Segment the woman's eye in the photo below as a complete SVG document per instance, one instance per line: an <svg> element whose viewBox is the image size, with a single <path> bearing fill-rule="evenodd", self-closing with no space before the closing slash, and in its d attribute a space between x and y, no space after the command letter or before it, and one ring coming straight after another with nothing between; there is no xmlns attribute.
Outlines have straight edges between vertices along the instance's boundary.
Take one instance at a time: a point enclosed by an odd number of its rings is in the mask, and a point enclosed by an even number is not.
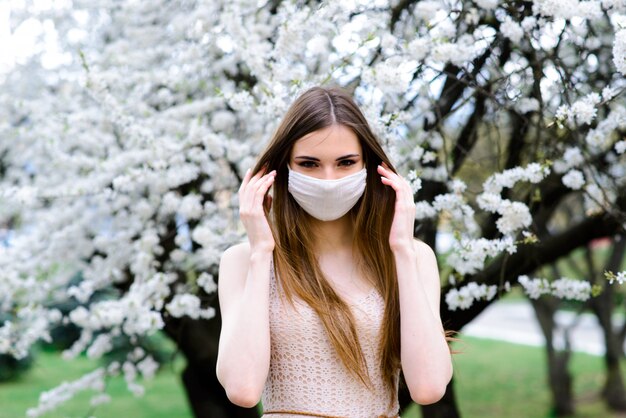
<svg viewBox="0 0 626 418"><path fill-rule="evenodd" d="M355 161L353 160L341 160L340 163L340 165L349 166L355 164Z"/></svg>
<svg viewBox="0 0 626 418"><path fill-rule="evenodd" d="M299 163L299 166L307 168L310 168L315 167L315 163L311 161L303 161Z"/></svg>

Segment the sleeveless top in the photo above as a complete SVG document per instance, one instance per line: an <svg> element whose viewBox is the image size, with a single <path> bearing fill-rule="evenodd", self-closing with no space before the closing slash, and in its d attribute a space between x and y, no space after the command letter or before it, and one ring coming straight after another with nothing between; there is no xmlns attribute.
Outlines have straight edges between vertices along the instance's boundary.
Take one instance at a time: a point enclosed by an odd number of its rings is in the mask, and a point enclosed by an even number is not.
<svg viewBox="0 0 626 418"><path fill-rule="evenodd" d="M375 289L353 302L348 302L352 310L359 339L373 388L369 389L347 370L331 344L321 321L313 309L301 299L294 298L295 309L289 304L275 275L272 262L270 278L269 318L270 324L270 368L261 399L265 413L261 418L297 418L308 417L359 418L398 417L399 405L396 398L390 409L388 391L379 368L378 343L381 336L381 327L384 311L384 300ZM396 394L398 388L400 368L395 375Z"/></svg>

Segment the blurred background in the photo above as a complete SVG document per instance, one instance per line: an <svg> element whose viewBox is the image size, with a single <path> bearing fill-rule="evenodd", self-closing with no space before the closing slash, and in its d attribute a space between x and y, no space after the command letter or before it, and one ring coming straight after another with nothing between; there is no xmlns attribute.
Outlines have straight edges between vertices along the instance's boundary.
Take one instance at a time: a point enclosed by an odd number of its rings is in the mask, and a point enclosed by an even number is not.
<svg viewBox="0 0 626 418"><path fill-rule="evenodd" d="M237 188L294 97L312 85L340 85L354 95L399 172L413 184L417 209L415 235L437 250L442 284L441 315L446 329L459 331L453 381L442 401L422 408L412 403L405 388L400 395L403 418L626 417L624 377L626 234L626 3L622 0L465 0L358 0L342 1L250 0L157 0L148 2L113 0L0 0L0 405L0 417L259 417L263 406L246 410L230 404L214 374L220 323L216 291L218 259L225 248L246 238L237 218Z"/></svg>

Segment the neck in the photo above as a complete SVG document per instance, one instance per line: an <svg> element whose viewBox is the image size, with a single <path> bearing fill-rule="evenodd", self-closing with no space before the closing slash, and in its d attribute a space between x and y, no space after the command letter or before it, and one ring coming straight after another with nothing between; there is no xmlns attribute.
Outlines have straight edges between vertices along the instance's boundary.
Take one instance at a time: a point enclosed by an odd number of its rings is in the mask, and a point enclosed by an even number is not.
<svg viewBox="0 0 626 418"><path fill-rule="evenodd" d="M351 249L353 244L354 230L353 224L350 218L350 214L347 214L337 220L329 221L320 221L316 219L312 219L312 228L314 233L315 251L319 254Z"/></svg>

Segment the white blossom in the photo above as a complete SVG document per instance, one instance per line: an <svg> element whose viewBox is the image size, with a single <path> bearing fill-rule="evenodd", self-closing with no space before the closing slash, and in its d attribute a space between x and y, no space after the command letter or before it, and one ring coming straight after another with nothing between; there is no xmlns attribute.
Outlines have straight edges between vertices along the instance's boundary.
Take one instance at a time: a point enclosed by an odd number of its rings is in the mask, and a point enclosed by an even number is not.
<svg viewBox="0 0 626 418"><path fill-rule="evenodd" d="M509 39L514 43L519 43L524 35L524 31L521 26L512 20L510 16L507 15L503 21L500 26L500 30L505 37Z"/></svg>
<svg viewBox="0 0 626 418"><path fill-rule="evenodd" d="M216 291L217 289L217 285L214 280L213 276L205 272L202 272L198 278L197 281L198 285L207 293L212 293Z"/></svg>
<svg viewBox="0 0 626 418"><path fill-rule="evenodd" d="M416 204L416 219L419 220L431 218L435 217L438 211L429 203L425 201L417 201Z"/></svg>
<svg viewBox="0 0 626 418"><path fill-rule="evenodd" d="M101 392L105 386L104 382L105 370L101 367L76 380L69 382L65 382L53 389L41 393L38 406L27 410L26 415L29 417L39 417L53 410L73 397L79 392L87 390L95 390Z"/></svg>
<svg viewBox="0 0 626 418"><path fill-rule="evenodd" d="M152 379L158 369L159 365L153 358L152 356L146 356L143 360L137 363L137 368L145 379Z"/></svg>
<svg viewBox="0 0 626 418"><path fill-rule="evenodd" d="M553 170L557 173L563 173L569 170L570 168L578 166L584 162L584 158L581 151L579 147L568 147L563 154L562 158L555 161L553 165Z"/></svg>
<svg viewBox="0 0 626 418"><path fill-rule="evenodd" d="M51 341L50 329L60 322L80 327L80 336L62 355L68 361L84 353L97 358L110 350L113 338L122 335L132 341L160 330L172 316L209 319L216 312L200 303L200 296L217 291L215 280L208 272L215 271L223 249L245 237L237 219L237 189L246 169L254 165L295 97L312 85L348 85L393 163L406 177L415 193L432 181L446 186L436 195L416 203L416 220L436 219L439 227L455 232L446 260L453 278L478 273L502 253L514 254L519 232L527 242L531 215L519 196L539 189L524 183L540 184L550 172L549 164L532 160L539 153L554 161L553 169L567 186L582 189L584 215L612 213L624 180L626 113L622 80L613 73L625 73L626 6L622 0L536 0L513 11L509 3L493 0L463 2L417 1L398 21L392 33L389 29L391 6L364 2L282 2L271 11L272 3L249 0L190 2L178 9L161 0L146 2L54 2L54 11L27 0L10 11L9 28L28 22L44 22L61 60L55 64L43 43L0 71L0 150L3 166L0 213L5 245L0 247L0 315L0 353L23 359L39 340ZM122 365L114 362L96 376L49 391L28 414L41 416L93 383L93 406L111 399L102 390L104 377L124 373L129 391L140 396L145 390L137 378L153 376L157 366L142 350L134 350ZM509 116L518 113L530 127L520 159L530 164L495 172L501 161L489 147L510 135ZM479 148L456 149L458 135L480 96L485 98L486 111L477 133ZM445 296L449 306L460 310L475 301L494 297L494 287L468 283ZM549 293L584 300L586 285L567 280L550 283ZM451 77L460 77L458 98L444 114L443 83ZM477 221L495 214L500 238L485 239ZM533 73L526 56L530 47L543 69L539 92L532 90ZM495 60L493 45L499 36L511 39L511 54ZM48 307L69 302L81 304L66 315ZM453 152L468 152L463 166L456 167ZM572 75L573 88L563 90L562 76ZM479 69L473 61L485 53ZM543 292L540 280L531 292ZM527 141L542 140L539 149ZM559 60L541 62L552 54ZM482 190L474 186L485 177Z"/></svg>
<svg viewBox="0 0 626 418"><path fill-rule="evenodd" d="M572 189L577 190L581 189L585 183L585 179L583 174L581 171L573 169L569 171L563 176L562 181L564 185Z"/></svg>
<svg viewBox="0 0 626 418"><path fill-rule="evenodd" d="M518 276L518 281L522 286L527 295L532 299L537 299L543 295L550 295L562 299L584 301L591 297L591 284L587 281L577 280L564 277L551 282L544 278L530 278L526 275Z"/></svg>
<svg viewBox="0 0 626 418"><path fill-rule="evenodd" d="M517 103L517 109L522 113L527 113L537 111L540 109L540 104L538 100L534 98L521 98Z"/></svg>
<svg viewBox="0 0 626 418"><path fill-rule="evenodd" d="M179 207L179 211L185 218L190 219L197 219L201 217L203 213L203 208L200 197L199 195L189 194L184 197L181 202Z"/></svg>
<svg viewBox="0 0 626 418"><path fill-rule="evenodd" d="M87 356L90 358L99 358L104 354L110 351L113 347L110 335L106 334L99 334L96 338L87 351Z"/></svg>
<svg viewBox="0 0 626 418"><path fill-rule="evenodd" d="M613 47L613 61L617 69L622 75L626 75L626 29L621 29L615 33L615 37Z"/></svg>
<svg viewBox="0 0 626 418"><path fill-rule="evenodd" d="M549 294L551 290L549 281L546 279L534 278L532 279L525 275L523 275L518 277L518 281L522 286L526 294L532 299L537 299L541 296L545 294Z"/></svg>
<svg viewBox="0 0 626 418"><path fill-rule="evenodd" d="M499 0L475 0L475 3L480 7L484 9L489 10L495 9L498 5L499 4Z"/></svg>
<svg viewBox="0 0 626 418"><path fill-rule="evenodd" d="M178 294L166 305L166 309L172 316L177 317L188 316L194 319L203 318L209 319L214 316L215 313L213 308L201 309L201 303L199 298L192 294Z"/></svg>
<svg viewBox="0 0 626 418"><path fill-rule="evenodd" d="M492 285L488 286L485 284L479 284L475 282L471 282L466 285L458 289L451 289L446 295L446 301L449 310L454 311L458 309L464 310L469 308L475 301L480 300L491 301L497 293L497 285Z"/></svg>
<svg viewBox="0 0 626 418"><path fill-rule="evenodd" d="M422 61L426 57L430 51L430 40L426 38L415 38L408 44L406 49L409 55L414 59L418 61Z"/></svg>
<svg viewBox="0 0 626 418"><path fill-rule="evenodd" d="M526 205L520 202L515 202L503 201L502 205L498 208L498 212L501 216L496 222L497 229L504 234L511 234L530 225L532 221L532 217L528 208Z"/></svg>
<svg viewBox="0 0 626 418"><path fill-rule="evenodd" d="M411 170L408 174L406 178L409 183L411 186L413 194L417 193L421 188L422 186L422 182L415 171L416 170Z"/></svg>

